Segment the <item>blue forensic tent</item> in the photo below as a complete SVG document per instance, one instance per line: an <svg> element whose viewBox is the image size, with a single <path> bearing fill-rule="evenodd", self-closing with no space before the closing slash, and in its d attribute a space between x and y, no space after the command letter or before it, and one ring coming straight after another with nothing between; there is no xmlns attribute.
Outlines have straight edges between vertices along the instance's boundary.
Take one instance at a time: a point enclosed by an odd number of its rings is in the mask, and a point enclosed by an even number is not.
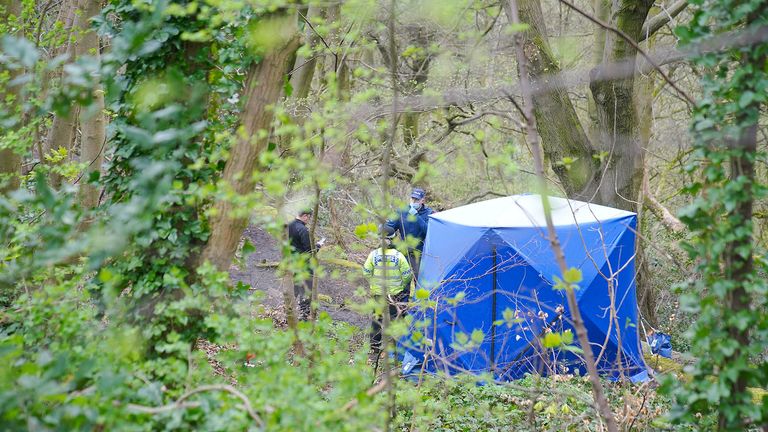
<svg viewBox="0 0 768 432"><path fill-rule="evenodd" d="M547 333L573 332L573 346L579 346L570 322L570 312L564 290L553 288L560 272L548 238L540 195L517 195L472 204L431 215L420 269L419 286L429 291L433 307L412 310L412 333L401 340L399 352L409 365L426 360L425 370L449 372L492 372L498 380L517 379L530 372L546 373L587 373L577 350L543 348L541 341ZM622 375L637 380L647 377L639 336L634 264L636 215L630 212L572 200L550 197L553 221L569 268L580 268L583 279L575 293L600 372L612 378Z"/></svg>

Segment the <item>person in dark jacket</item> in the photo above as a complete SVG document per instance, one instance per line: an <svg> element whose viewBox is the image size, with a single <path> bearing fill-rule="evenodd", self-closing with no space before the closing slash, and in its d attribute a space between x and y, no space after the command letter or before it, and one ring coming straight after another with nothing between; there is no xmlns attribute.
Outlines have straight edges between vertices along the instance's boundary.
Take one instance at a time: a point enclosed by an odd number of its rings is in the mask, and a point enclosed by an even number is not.
<svg viewBox="0 0 768 432"><path fill-rule="evenodd" d="M312 210L306 209L299 212L295 219L287 225L287 232L293 254L295 254L299 261L306 264L307 272L304 279L299 281L294 280L294 293L299 311L299 317L302 321L308 319L310 310L310 301L309 294L311 293L313 276L313 270L309 264L311 256L314 251L322 246L322 240L313 247L307 225L313 215Z"/></svg>
<svg viewBox="0 0 768 432"><path fill-rule="evenodd" d="M418 276L420 259L426 237L429 217L435 211L425 204L426 193L424 189L420 188L414 188L411 193L410 198L410 203L408 208L400 211L397 218L388 221L386 225L400 232L400 238L405 240L410 238L417 243L408 245L407 255L415 280Z"/></svg>

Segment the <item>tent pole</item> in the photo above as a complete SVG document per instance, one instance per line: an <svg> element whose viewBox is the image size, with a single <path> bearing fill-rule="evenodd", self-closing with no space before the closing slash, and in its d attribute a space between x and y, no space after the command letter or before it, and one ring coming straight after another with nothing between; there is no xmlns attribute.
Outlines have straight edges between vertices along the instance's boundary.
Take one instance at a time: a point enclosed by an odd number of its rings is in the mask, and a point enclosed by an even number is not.
<svg viewBox="0 0 768 432"><path fill-rule="evenodd" d="M491 371L495 373L496 361L495 349L496 327L495 323L497 315L497 252L495 244L492 248L492 306L491 329L491 347L490 351L491 359Z"/></svg>

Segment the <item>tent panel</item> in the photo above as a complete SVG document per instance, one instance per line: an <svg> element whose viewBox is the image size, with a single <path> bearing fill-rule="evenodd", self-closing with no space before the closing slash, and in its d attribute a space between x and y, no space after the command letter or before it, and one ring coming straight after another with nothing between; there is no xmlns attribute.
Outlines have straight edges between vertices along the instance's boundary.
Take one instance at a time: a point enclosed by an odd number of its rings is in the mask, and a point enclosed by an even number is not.
<svg viewBox="0 0 768 432"><path fill-rule="evenodd" d="M492 286L493 276L489 269L493 267L492 249L500 240L492 233L487 233L478 240L463 256L461 260L457 260L449 273L445 275L442 284L432 289L431 298L439 300L436 317L430 310L425 317L433 322L426 333L431 334L436 333L437 337L435 341L436 350L449 366L449 370L478 372L488 369L490 361L491 341L485 337L476 349L468 350L456 349L452 345L460 341L456 334L461 333L468 336L477 330L482 331L484 335L490 334L492 324L494 320L492 306ZM458 303L452 305L450 300L463 291L464 298Z"/></svg>
<svg viewBox="0 0 768 432"><path fill-rule="evenodd" d="M563 331L570 328L569 321L558 316L557 310L560 305L569 316L565 291L553 289L552 277L560 273L544 229L537 226L513 226L515 221L487 230L476 222L487 215L478 215L472 220L455 219L457 212L450 218L432 215L421 267L420 284L431 289L430 298L438 302L437 314L430 310L412 313L415 319L425 318L430 324L421 331L434 342L439 359L430 361L426 370L456 373L463 371L479 372L493 370L498 379L515 379L530 371L546 374L578 370L584 372L580 358L571 352L542 349L539 342L547 331ZM572 224L562 223L556 227L569 267L581 268L584 278L577 293L581 311L596 355L602 351L599 367L602 373L615 376L617 359L621 353L622 367L629 376L645 370L637 332L637 312L634 282L634 231L636 220L635 214L613 209L603 210L580 206L587 212L575 217L572 210L579 202L568 202L566 207ZM457 349L458 332L468 335L477 330L483 333L483 342L469 350ZM615 273L611 286L616 287L617 320L610 320L608 282L601 274L610 274ZM450 301L461 291L465 294L459 304ZM419 347L410 347L409 352L420 358ZM512 201L515 206L519 205L527 199ZM515 320L506 326L505 317ZM513 213L502 216L514 217ZM474 208L489 210L482 206Z"/></svg>
<svg viewBox="0 0 768 432"><path fill-rule="evenodd" d="M495 344L496 364L500 373L525 360L528 351L535 350L539 345L538 341L547 327L558 321L557 306L565 304L566 300L563 291L553 290L549 282L541 278L540 273L526 262L521 261L507 268L498 268L497 320L501 323L496 329ZM528 371L535 371L536 364L526 366Z"/></svg>
<svg viewBox="0 0 768 432"><path fill-rule="evenodd" d="M602 273L608 275L616 273L610 285L604 278L597 278L588 289L588 293L582 297L580 304L584 320L597 329L600 334L609 335L610 343L616 346L621 346L623 361L632 363L637 367L644 367L644 363L639 333L639 319L636 300L636 294L634 260L634 234L628 230L622 237L613 251L609 260L602 269ZM616 312L616 319L611 322L611 296ZM616 355L609 357L614 363ZM613 293L608 292L611 288Z"/></svg>
<svg viewBox="0 0 768 432"><path fill-rule="evenodd" d="M471 250L475 245L486 233L488 229L459 225L435 219L430 219L428 232L426 238L420 266L419 283L426 288L430 289L455 271L457 266L464 260L465 256L472 254Z"/></svg>
<svg viewBox="0 0 768 432"><path fill-rule="evenodd" d="M558 226L556 230L568 267L578 268L582 271L583 281L580 286L588 286L599 274L598 269L602 268L618 239L630 226L634 226L635 216L631 215L623 219L600 223L587 224L576 226ZM543 230L532 228L506 228L494 230L538 271L542 277L554 284L554 276L559 276L561 272L547 235Z"/></svg>
<svg viewBox="0 0 768 432"><path fill-rule="evenodd" d="M546 227L545 217L541 197L537 195L515 195L474 203L434 214L430 218L468 226L493 228L506 227ZM549 196L553 223L557 226L564 226L610 220L625 217L632 214L626 211L579 201Z"/></svg>

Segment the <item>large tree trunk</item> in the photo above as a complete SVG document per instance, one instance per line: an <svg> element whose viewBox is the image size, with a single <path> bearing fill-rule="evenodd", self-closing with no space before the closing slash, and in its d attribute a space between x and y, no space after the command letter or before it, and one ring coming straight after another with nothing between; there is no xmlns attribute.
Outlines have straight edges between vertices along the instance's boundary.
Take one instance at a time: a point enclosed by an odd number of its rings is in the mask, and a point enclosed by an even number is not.
<svg viewBox="0 0 768 432"><path fill-rule="evenodd" d="M53 151L57 151L62 148L66 150L69 158L72 150L72 143L76 129L78 111L76 107L70 107L69 111L65 114L61 115L55 115L46 141L46 145L44 149L45 155L49 154ZM80 35L75 30L82 28L84 21L83 16L87 0L72 0L71 7L70 19L68 19L68 27L66 32L69 36L66 53L69 61L73 61L77 57L77 53ZM60 185L62 179L60 174L52 173L50 177L50 183L56 187Z"/></svg>
<svg viewBox="0 0 768 432"><path fill-rule="evenodd" d="M599 187L598 202L627 210L636 211L643 178L644 149L639 135L638 120L634 98L634 74L618 79L603 79L604 67L600 65L592 71L590 86L596 105L599 134L597 148L608 155L607 166ZM643 0L625 0L619 3L613 13L614 18L611 23L634 41L639 40L643 25L653 1ZM634 62L637 52L634 46L613 32L608 32L606 36L603 64L622 61Z"/></svg>
<svg viewBox="0 0 768 432"><path fill-rule="evenodd" d="M539 0L521 0L520 5L520 18L530 26L524 33L525 53L530 66L529 72L534 83L554 85L554 90L537 93L534 98L535 115L538 121L543 148L567 195L572 198L577 198L625 209L636 210L638 195L642 185L643 151L638 135L637 120L633 95L634 76L618 79L601 79L602 70L599 65L593 72L590 86L595 105L597 126L596 143L590 142L566 92L553 77L559 70L546 38L547 32ZM652 2L644 0L624 0L614 4L612 23L633 40L638 40ZM595 48L595 55L602 53L602 64L626 60L634 61L636 49L613 32L598 32L598 41L605 39L604 49ZM603 167L594 156L601 152L606 156ZM605 5L598 0L598 13ZM569 158L569 163L563 165L564 158Z"/></svg>
<svg viewBox="0 0 768 432"><path fill-rule="evenodd" d="M654 326L659 325L656 316L656 303L657 295L650 280L650 271L646 257L644 241L640 239L636 246L636 284L638 305L642 316ZM653 89L653 76L640 76L635 83L635 101L637 105L638 123L638 130L641 148L647 149L651 138L653 113L652 99ZM646 187L648 182L647 171L643 169L643 187L640 192L639 203L637 207L638 219L638 231L645 233L645 228L649 219L645 215L646 210L643 203L654 198L647 195L651 194L650 187Z"/></svg>
<svg viewBox="0 0 768 432"><path fill-rule="evenodd" d="M314 31L310 25L305 23L305 40L308 45L313 48L313 51L309 58L302 55L297 55L294 65L290 83L293 89L293 97L297 99L304 99L309 95L317 64L318 55L314 53L314 48L318 46L322 42L318 34ZM318 16L322 18L326 17L326 10L316 5L310 5L305 16L310 23L314 18Z"/></svg>
<svg viewBox="0 0 768 432"><path fill-rule="evenodd" d="M735 285L731 292L727 295L725 309L735 317L743 313L754 314L750 304L750 286L753 282L755 245L752 244L754 232L751 228L750 236L736 236L736 239L728 242L723 256L726 283L731 283ZM739 201L730 214L731 219L739 218L745 225L753 219L754 190L755 170L754 162L757 154L757 119L754 124L742 129L739 139L731 143L743 151L736 155L732 155L730 162L730 177L733 182L740 178L748 178L741 193L749 199ZM750 326L742 327L730 322L725 324L730 338L737 343L737 349L728 359L728 363L733 364L745 357L744 351L750 344ZM730 382L729 389L732 395L746 394L747 390L746 375L742 372L738 378ZM727 427L732 421L720 410L718 418L719 430L734 430ZM738 121L744 124L749 121L743 116L738 116ZM755 111L759 112L759 104L752 104L757 106ZM745 249L750 252L744 256Z"/></svg>
<svg viewBox="0 0 768 432"><path fill-rule="evenodd" d="M419 26L407 29L410 36L409 43L421 50L412 55L408 63L407 80L404 84L403 93L408 96L421 95L428 79L430 65L434 56L430 51L430 46L433 39L426 28ZM402 127L402 131L404 143L408 149L412 152L416 151L417 139L419 136L419 128L420 112L408 112L403 115Z"/></svg>
<svg viewBox="0 0 768 432"><path fill-rule="evenodd" d="M20 184L21 164L21 156L17 154L11 149L0 149L0 194L4 194L11 191L18 189ZM0 101L13 100L6 109L14 114L19 104L20 92L18 86L8 88L6 83L6 87L3 92L0 92ZM20 16L20 3L16 0L0 0L0 7L3 13L0 17L6 22L9 16ZM8 82L13 81L17 72L11 70Z"/></svg>
<svg viewBox="0 0 768 432"><path fill-rule="evenodd" d="M298 46L299 41L294 14L281 13L272 19L278 19L295 30L278 46L266 53L260 63L252 65L249 71L244 95L245 107L241 117L242 129L240 133L241 138L232 149L224 171L222 180L238 195L252 193L254 186L251 173L256 167L259 156L267 145L267 138L259 136L260 131L267 130L273 118L273 113L267 108L279 101L283 85L283 79ZM214 216L211 221L211 235L202 252L202 261L208 260L223 272L229 268L239 241L248 222L248 216L232 215L234 204L225 198L216 202Z"/></svg>
<svg viewBox="0 0 768 432"><path fill-rule="evenodd" d="M534 93L534 111L544 152L567 195L572 198L590 200L599 172L599 164L593 156L593 149L565 89L556 77L560 70L546 38L547 31L541 7L540 0L520 0L518 3L521 20L530 26L523 34L524 51L528 65L528 71L533 86L550 85L554 87L551 91ZM559 163L568 157L572 162L568 164ZM505 9L508 9L508 2L504 2ZM506 11L509 17L511 11Z"/></svg>
<svg viewBox="0 0 768 432"><path fill-rule="evenodd" d="M104 95L100 82L94 87L93 98L93 112L90 117L82 116L81 121L82 136L80 157L82 162L88 164L80 181L80 195L81 205L86 208L92 208L98 205L99 195L99 190L87 182L91 173L100 172L101 168L106 137L106 120L104 114ZM100 58L98 33L90 29L83 35L80 54L91 55ZM90 19L99 14L101 9L100 0L87 0L88 4L85 10L85 16Z"/></svg>

